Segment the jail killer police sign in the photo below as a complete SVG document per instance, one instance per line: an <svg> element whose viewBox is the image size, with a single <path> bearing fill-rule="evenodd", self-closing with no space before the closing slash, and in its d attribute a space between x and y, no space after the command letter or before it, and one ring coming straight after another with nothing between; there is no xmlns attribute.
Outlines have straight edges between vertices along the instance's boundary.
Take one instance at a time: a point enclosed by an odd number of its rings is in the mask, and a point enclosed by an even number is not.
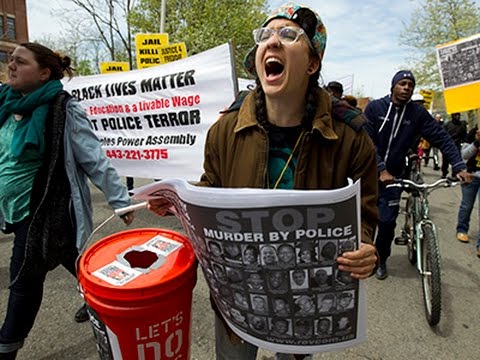
<svg viewBox="0 0 480 360"><path fill-rule="evenodd" d="M106 153L121 175L150 178L161 178L176 177L188 180L197 180L202 172L204 142L208 128L217 120L220 112L234 100L234 79L232 69L232 52L228 43L199 54L172 63L140 70L74 78L64 83L64 88L78 100L86 112L92 128L101 142Z"/></svg>
<svg viewBox="0 0 480 360"><path fill-rule="evenodd" d="M135 37L136 48L137 68L141 69L159 65L182 59L187 57L187 53L186 46L184 42L169 44L168 34L154 33L144 34L138 33Z"/></svg>

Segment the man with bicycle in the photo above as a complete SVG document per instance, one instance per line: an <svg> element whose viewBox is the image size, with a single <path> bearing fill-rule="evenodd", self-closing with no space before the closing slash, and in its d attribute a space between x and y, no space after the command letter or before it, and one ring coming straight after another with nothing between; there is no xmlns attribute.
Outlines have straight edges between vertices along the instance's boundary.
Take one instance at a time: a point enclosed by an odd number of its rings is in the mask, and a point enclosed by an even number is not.
<svg viewBox="0 0 480 360"><path fill-rule="evenodd" d="M382 280L388 277L386 262L391 253L391 246L395 233L396 219L398 215L402 189L398 188L385 188L397 178L402 177L405 171L404 160L413 140L419 136L423 137L433 146L439 148L451 165L453 173L462 181L469 181L471 177L466 171L466 166L457 147L446 131L426 110L423 106L413 103L411 99L415 86L415 79L413 73L408 70L400 70L392 77L391 94L371 102L366 108L364 113L368 120L366 128L376 147L379 178L379 195L378 200L379 220L375 244L380 256L380 264L376 273L377 279Z"/></svg>

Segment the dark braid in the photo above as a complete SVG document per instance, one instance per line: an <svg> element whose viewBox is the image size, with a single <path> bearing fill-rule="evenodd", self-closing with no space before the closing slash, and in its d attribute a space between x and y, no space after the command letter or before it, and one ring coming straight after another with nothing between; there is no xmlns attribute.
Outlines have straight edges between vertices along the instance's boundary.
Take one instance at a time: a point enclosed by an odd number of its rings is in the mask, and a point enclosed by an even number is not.
<svg viewBox="0 0 480 360"><path fill-rule="evenodd" d="M255 103L257 120L261 126L267 129L269 129L268 128L270 124L268 121L268 116L266 111L265 94L261 85L259 78L257 76L256 80L255 101Z"/></svg>

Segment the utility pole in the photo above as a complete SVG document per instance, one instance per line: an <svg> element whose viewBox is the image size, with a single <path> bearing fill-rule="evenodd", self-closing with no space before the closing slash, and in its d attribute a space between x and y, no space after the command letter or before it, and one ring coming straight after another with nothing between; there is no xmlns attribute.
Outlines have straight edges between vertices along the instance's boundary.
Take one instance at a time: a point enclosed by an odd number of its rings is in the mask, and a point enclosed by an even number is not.
<svg viewBox="0 0 480 360"><path fill-rule="evenodd" d="M164 33L165 31L165 19L166 13L165 15L166 9L166 0L162 0L161 3L161 11L160 28L160 33Z"/></svg>

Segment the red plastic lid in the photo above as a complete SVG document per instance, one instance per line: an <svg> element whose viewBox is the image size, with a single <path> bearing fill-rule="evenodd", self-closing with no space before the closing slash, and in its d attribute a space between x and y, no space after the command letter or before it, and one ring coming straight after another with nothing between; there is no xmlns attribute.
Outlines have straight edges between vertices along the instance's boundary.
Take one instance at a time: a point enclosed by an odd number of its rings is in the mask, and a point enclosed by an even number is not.
<svg viewBox="0 0 480 360"><path fill-rule="evenodd" d="M157 298L177 289L186 283L192 283L196 275L196 260L191 244L186 236L169 230L152 228L134 229L113 234L99 241L90 247L82 256L79 262L78 278L81 286L81 290L87 298L91 296L116 301L147 300L153 298ZM157 260L158 269L149 266Z"/></svg>

